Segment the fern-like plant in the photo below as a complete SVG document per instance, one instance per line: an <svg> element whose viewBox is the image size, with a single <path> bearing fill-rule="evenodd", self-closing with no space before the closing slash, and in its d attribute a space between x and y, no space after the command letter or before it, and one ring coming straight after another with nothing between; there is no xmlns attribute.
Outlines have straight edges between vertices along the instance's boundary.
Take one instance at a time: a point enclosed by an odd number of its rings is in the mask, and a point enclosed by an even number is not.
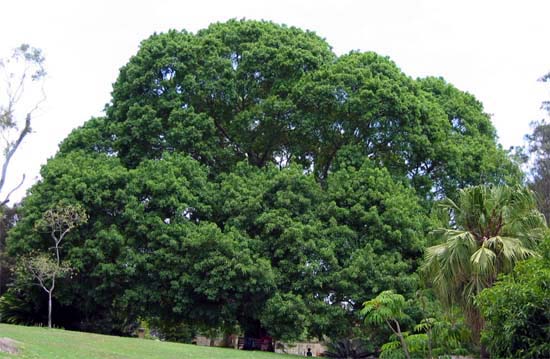
<svg viewBox="0 0 550 359"><path fill-rule="evenodd" d="M406 304L404 297L390 290L381 292L377 297L364 303L361 313L365 318L366 323L379 326L382 325L387 325L399 340L400 343L406 358L410 359L409 349L407 343L404 339L404 335L398 322L406 316L403 310Z"/></svg>

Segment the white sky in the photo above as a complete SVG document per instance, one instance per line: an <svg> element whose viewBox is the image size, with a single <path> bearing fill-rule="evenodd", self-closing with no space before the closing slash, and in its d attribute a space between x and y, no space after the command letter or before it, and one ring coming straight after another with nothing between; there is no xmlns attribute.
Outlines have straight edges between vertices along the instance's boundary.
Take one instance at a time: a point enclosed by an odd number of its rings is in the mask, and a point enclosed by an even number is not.
<svg viewBox="0 0 550 359"><path fill-rule="evenodd" d="M18 181L22 173L27 173L26 189L36 181L40 166L57 151L57 146L73 128L81 125L92 116L101 114L105 104L109 101L111 88L120 68L136 53L139 43L154 32L163 32L172 28L195 32L211 23L232 18L265 19L314 31L329 42L338 55L352 50L371 51L390 56L405 73L413 77L442 76L459 88L473 94L484 103L486 112L491 113L503 147L523 144L523 135L529 132L529 122L544 117L539 108L542 101L550 98L549 88L536 81L540 76L550 71L550 1L466 0L445 1L399 0L374 1L364 0L315 1L285 0L270 1L252 0L148 1L84 0L80 1L4 0L0 6L0 57L8 56L11 49L24 42L43 49L48 73L46 85L47 100L33 124L34 132L28 136L10 166L9 173L10 181L4 191ZM11 200L16 200L25 194L22 189Z"/></svg>

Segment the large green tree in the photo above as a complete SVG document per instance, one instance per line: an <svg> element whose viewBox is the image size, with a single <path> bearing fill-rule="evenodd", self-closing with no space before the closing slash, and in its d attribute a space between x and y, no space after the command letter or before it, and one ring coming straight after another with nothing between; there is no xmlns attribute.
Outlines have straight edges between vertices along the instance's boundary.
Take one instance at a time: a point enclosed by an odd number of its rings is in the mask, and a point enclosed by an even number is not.
<svg viewBox="0 0 550 359"><path fill-rule="evenodd" d="M47 206L52 199L76 201L93 214L90 223L74 230L68 237L64 245L67 260L71 262L77 272L77 278L59 288L59 301L72 307L73 319L80 320L86 329L102 331L125 331L124 326L139 316L158 316L168 318L181 313L181 317L203 325L222 326L224 317L235 322L238 309L262 301L258 298L272 286L271 270L257 255L250 251L237 233L222 233L215 225L200 218L211 210L203 199L209 194L205 170L195 161L185 156L169 155L162 161L145 161L136 169L128 170L121 166L119 160L102 155L92 157L76 152L50 160L46 170L42 170L43 182L32 190L32 195L27 199L22 221L12 233L10 244L13 253L25 253L37 248L45 249L41 233L26 236L38 220L33 209ZM245 299L235 302L240 290ZM67 322L74 327L76 322Z"/></svg>
<svg viewBox="0 0 550 359"><path fill-rule="evenodd" d="M113 87L113 97L104 118L95 119L71 135L61 147L61 152L83 149L117 155L126 167L136 167L143 159L159 159L164 152L183 152L214 170L212 174L230 170L241 159L259 168L271 162L281 167L295 163L314 173L323 182L334 169L334 160L339 153L351 149L385 167L394 175L409 179L420 196L452 195L457 188L484 182L499 183L515 180L520 174L496 142L496 132L480 102L470 95L437 78L414 80L407 76L389 59L373 53L354 52L338 57L331 52L328 44L313 33L264 22L231 20L213 25L195 34L174 31L154 35L142 42L140 50L122 69Z"/></svg>
<svg viewBox="0 0 550 359"><path fill-rule="evenodd" d="M460 191L456 202L448 198L439 203L440 208L447 213L448 226L434 232L442 238L442 243L428 248L425 255L424 271L442 301L448 305L457 304L464 309L466 318L474 336L474 340L478 342L484 322L478 307L475 303L475 298L483 289L492 287L500 273L509 273L517 262L536 255L535 246L544 236L546 229L546 223L542 214L537 210L535 200L531 191L525 188L481 185L464 189Z"/></svg>
<svg viewBox="0 0 550 359"><path fill-rule="evenodd" d="M18 216L17 212L18 210L18 206L9 207L5 206L2 210L0 218L0 296L5 292L6 288L10 275L11 260L5 251L8 232L15 225L17 221Z"/></svg>
<svg viewBox="0 0 550 359"><path fill-rule="evenodd" d="M497 146L493 127L477 101L440 80L433 80L439 87L452 89L442 101L430 87L403 74L391 60L372 53L351 53L337 58L327 42L311 32L266 22L230 20L197 32L175 31L154 35L143 41L137 53L121 70L104 117L93 118L62 141L59 153L42 168L42 180L32 188L22 207L23 218L11 234L8 247L15 257L43 247L44 240L30 230L46 209L58 200L81 203L91 220L71 233L66 242L66 257L78 269L78 281L66 279L57 296L73 319L66 326L122 332L139 317L170 323L185 322L199 327L229 329L237 325L250 334L267 333L286 339L327 334L344 337L362 320L358 314L361 304L387 288L410 294L416 286L415 270L425 242L424 234L429 225L427 213L432 197L455 192L455 187L486 181L500 183L515 175L502 150ZM476 131L456 131L445 103L454 101L461 121ZM485 178L472 173L473 152L477 168L489 169ZM472 169L460 170L462 162L470 162ZM21 299L35 302L36 294Z"/></svg>

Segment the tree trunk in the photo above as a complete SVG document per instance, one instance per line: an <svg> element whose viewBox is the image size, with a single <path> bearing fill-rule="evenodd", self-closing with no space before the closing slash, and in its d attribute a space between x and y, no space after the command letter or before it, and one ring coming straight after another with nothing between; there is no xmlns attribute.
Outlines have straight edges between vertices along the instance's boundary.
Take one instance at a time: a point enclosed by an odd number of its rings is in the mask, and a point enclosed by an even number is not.
<svg viewBox="0 0 550 359"><path fill-rule="evenodd" d="M399 322L397 320L393 319L394 323L396 324L397 332L398 333L396 333L399 338L403 350L407 359L410 359L410 356L408 348L406 341L405 341L401 331L400 328Z"/></svg>
<svg viewBox="0 0 550 359"><path fill-rule="evenodd" d="M52 291L49 291L48 294L48 328L52 328Z"/></svg>
<svg viewBox="0 0 550 359"><path fill-rule="evenodd" d="M472 333L472 338L475 344L479 346L480 350L480 359L486 359L490 357L486 347L481 343L481 331L483 330L485 322L478 308L474 308L466 312L466 319L471 329Z"/></svg>
<svg viewBox="0 0 550 359"><path fill-rule="evenodd" d="M7 231L8 225L7 223L3 223L5 219L4 214L5 207L0 207L0 297L3 293L3 278L4 256L4 244L6 239L6 235L5 231Z"/></svg>
<svg viewBox="0 0 550 359"><path fill-rule="evenodd" d="M408 347L400 331L399 332L399 339L401 343L403 350L407 359L410 359L410 355L408 349Z"/></svg>
<svg viewBox="0 0 550 359"><path fill-rule="evenodd" d="M0 297L3 293L3 250L1 247L1 243L0 245Z"/></svg>

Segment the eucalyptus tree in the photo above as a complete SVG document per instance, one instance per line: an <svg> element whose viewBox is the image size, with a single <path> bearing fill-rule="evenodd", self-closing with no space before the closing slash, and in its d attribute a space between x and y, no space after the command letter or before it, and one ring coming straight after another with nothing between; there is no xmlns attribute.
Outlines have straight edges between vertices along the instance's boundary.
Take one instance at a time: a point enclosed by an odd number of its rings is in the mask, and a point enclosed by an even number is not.
<svg viewBox="0 0 550 359"><path fill-rule="evenodd" d="M45 94L43 86L43 81L46 74L44 66L45 59L40 49L32 47L27 44L23 44L15 48L11 56L4 58L0 58L0 77L2 77L4 91L0 96L0 132L3 161L0 173L0 192L4 191L7 178L8 168L13 157L26 136L31 133L32 117L41 104L45 99ZM22 185L25 179L24 174L19 184L12 188L0 198L0 208L7 204L12 193Z"/></svg>
<svg viewBox="0 0 550 359"><path fill-rule="evenodd" d="M0 79L2 90L0 94L0 147L2 154L0 173L0 224L0 294L5 284L3 280L6 274L8 258L5 252L5 243L8 229L14 224L16 207L8 208L8 203L12 194L23 185L25 178L25 173L17 184L10 188L6 188L6 184L11 185L8 175L10 163L26 137L32 132L32 121L34 114L45 99L45 94L43 86L46 73L44 64L45 59L40 49L22 43L8 57L0 58Z"/></svg>
<svg viewBox="0 0 550 359"><path fill-rule="evenodd" d="M531 158L528 184L536 194L540 211L544 214L547 220L550 218L550 129L550 125L547 120L542 120L531 123L532 133L525 136L528 143L527 149L530 158Z"/></svg>

